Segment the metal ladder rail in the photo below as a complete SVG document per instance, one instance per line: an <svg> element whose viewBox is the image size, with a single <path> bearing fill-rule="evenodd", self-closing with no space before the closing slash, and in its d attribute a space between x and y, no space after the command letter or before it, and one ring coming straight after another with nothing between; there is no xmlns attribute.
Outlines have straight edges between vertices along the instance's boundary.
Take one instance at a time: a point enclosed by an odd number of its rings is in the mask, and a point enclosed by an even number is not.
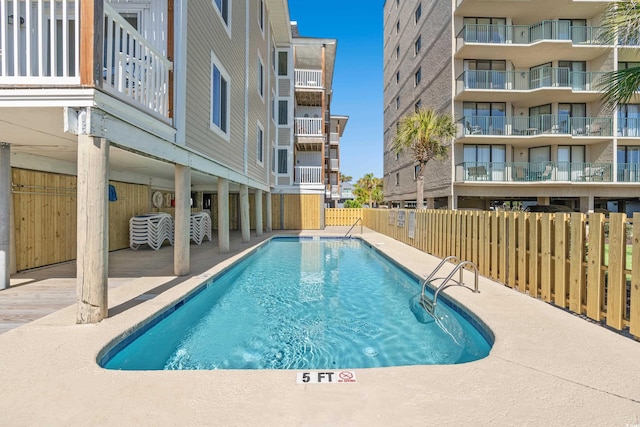
<svg viewBox="0 0 640 427"><path fill-rule="evenodd" d="M433 300L429 301L425 295L424 290L427 282L434 274L434 272L426 279L423 288L420 299L420 303L426 311L433 315L436 307L439 294L447 288L453 286L461 286L471 290L475 293L478 293L478 270L476 265L470 261L463 261L458 264L436 289ZM473 266L474 274L474 288L472 289L466 286L463 281L463 274L464 270L461 268L467 265ZM458 270L460 273L460 277L459 281L452 280L452 278ZM435 271L449 258L458 258L454 256L445 258Z"/></svg>
<svg viewBox="0 0 640 427"><path fill-rule="evenodd" d="M343 239L347 238L349 234L356 225L360 222L361 229L361 233L360 231L361 235L363 230L362 218L360 217L359 217L350 228L344 236Z"/></svg>
<svg viewBox="0 0 640 427"><path fill-rule="evenodd" d="M458 262L458 263L462 262L461 259L456 256L452 255L447 257L443 259L431 273L424 279L421 292L421 296L424 295L425 290L427 285L433 277L446 262L450 260L454 260Z"/></svg>

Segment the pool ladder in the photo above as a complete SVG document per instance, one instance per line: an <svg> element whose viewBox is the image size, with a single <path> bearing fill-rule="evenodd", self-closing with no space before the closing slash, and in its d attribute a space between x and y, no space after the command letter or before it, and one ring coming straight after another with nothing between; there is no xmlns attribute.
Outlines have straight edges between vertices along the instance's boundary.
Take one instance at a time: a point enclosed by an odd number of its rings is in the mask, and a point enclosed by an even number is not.
<svg viewBox="0 0 640 427"><path fill-rule="evenodd" d="M420 305L431 315L435 317L435 311L439 294L447 288L453 286L461 286L471 290L475 293L479 293L478 288L478 270L476 265L470 261L463 261L459 258L455 256L448 256L442 260L436 268L427 276L423 282L420 298ZM459 262L447 277L432 278L446 262L451 260ZM471 266L474 272L474 288L472 289L463 283L463 266ZM425 293L427 285L431 280L442 280L442 283L436 288L433 299L430 299ZM457 271L459 271L459 280L452 279Z"/></svg>
<svg viewBox="0 0 640 427"><path fill-rule="evenodd" d="M360 216L352 225L345 235L344 235L343 239L351 237L349 235L349 234L358 223L359 221L360 225L360 234L362 234L363 230L362 218Z"/></svg>

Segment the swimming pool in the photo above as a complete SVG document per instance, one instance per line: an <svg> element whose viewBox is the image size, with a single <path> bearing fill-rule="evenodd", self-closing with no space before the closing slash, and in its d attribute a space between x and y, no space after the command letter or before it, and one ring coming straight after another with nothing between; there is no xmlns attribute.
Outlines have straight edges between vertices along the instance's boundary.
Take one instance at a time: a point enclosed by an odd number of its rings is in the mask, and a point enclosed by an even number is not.
<svg viewBox="0 0 640 427"><path fill-rule="evenodd" d="M493 341L491 335L479 321L446 298L440 299L437 313L439 321L418 322L422 313L416 313L416 301L421 288L419 280L359 239L315 239L276 237L204 285L195 293L161 313L144 327L104 351L98 363L108 369L139 370L211 369L341 369L410 365L466 363L487 356Z"/></svg>

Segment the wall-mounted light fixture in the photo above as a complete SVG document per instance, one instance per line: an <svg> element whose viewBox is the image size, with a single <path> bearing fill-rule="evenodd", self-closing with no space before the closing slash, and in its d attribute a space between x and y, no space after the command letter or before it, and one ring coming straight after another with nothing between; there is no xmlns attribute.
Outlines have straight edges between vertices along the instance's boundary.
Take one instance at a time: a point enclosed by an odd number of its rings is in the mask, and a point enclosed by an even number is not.
<svg viewBox="0 0 640 427"><path fill-rule="evenodd" d="M524 71L522 72L521 73L521 78L525 78L526 74Z"/></svg>
<svg viewBox="0 0 640 427"><path fill-rule="evenodd" d="M14 15L9 15L8 18L8 23L9 25L13 25L14 23ZM19 21L20 25L24 25L25 21L23 17L19 17Z"/></svg>

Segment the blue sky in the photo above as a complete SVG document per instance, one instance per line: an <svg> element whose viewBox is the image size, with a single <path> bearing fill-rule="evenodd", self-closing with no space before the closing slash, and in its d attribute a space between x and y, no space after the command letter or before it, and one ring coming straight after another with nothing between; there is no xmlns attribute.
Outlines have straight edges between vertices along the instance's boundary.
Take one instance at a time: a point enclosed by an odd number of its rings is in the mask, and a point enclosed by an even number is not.
<svg viewBox="0 0 640 427"><path fill-rule="evenodd" d="M333 83L333 98L331 108L332 114L349 116L349 120L340 144L340 169L343 174L353 176L353 183L367 173L373 173L377 177L383 177L383 109L382 36L383 0L324 0L320 2L311 2L307 0L289 0L290 19L297 22L301 36L329 38L338 39L337 55Z"/></svg>

